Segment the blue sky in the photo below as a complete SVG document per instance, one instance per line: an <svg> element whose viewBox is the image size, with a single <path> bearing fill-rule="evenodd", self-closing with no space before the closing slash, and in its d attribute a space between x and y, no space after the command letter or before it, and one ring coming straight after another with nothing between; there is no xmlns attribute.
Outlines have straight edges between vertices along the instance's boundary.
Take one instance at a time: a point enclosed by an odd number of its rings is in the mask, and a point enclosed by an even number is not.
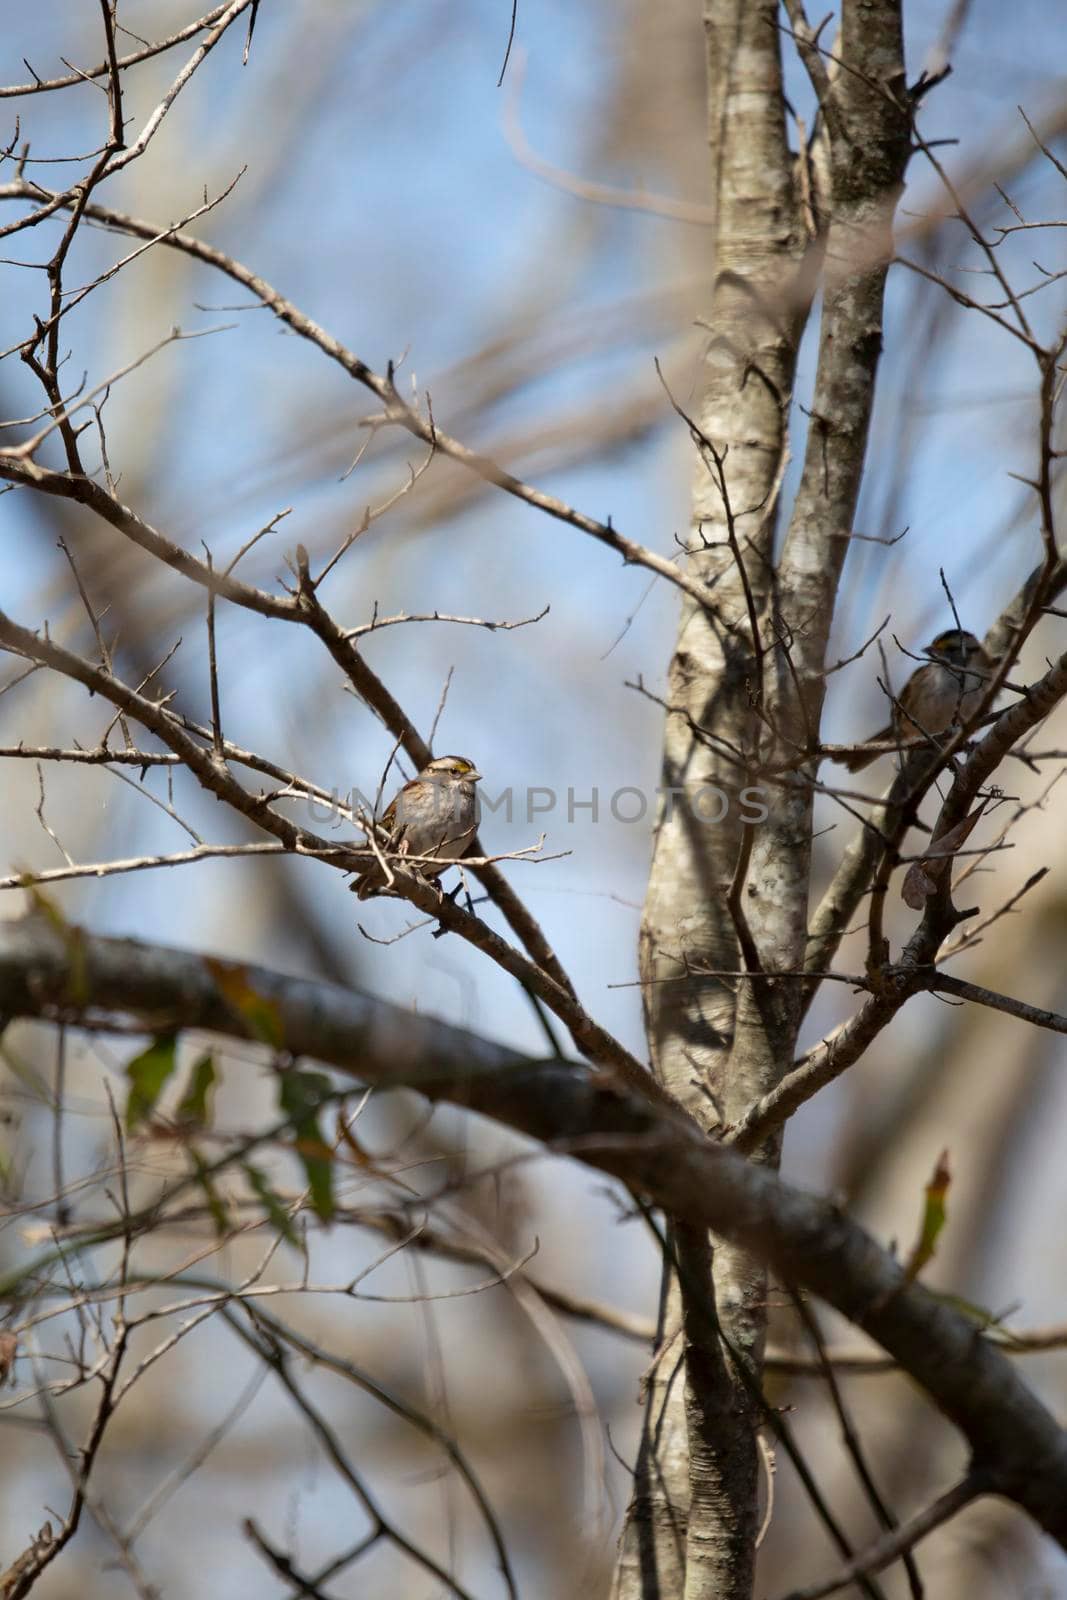
<svg viewBox="0 0 1067 1600"><path fill-rule="evenodd" d="M600 210L546 185L518 164L503 135L500 73L510 7L437 4L309 8L299 30L282 8L262 5L249 67L239 65L244 35L227 38L173 109L150 152L107 196L112 203L169 224L248 169L231 198L194 227L259 272L380 371L394 358L402 382L430 388L438 420L476 446L535 432L565 417L564 435L655 384L652 357L681 349L687 323L635 312L604 338L596 316L620 302L698 283L702 271L700 232L633 212ZM493 793L535 785L601 797L601 821L494 817L484 831L494 849L530 844L544 825L559 862L509 868L598 1018L641 1051L640 1002L632 985L651 824L611 821L609 797L624 785L652 793L658 780L661 714L625 686L638 675L661 687L674 627L674 596L580 534L494 492L463 502L460 479L436 462L428 479L443 508L421 520L417 498L374 526L347 557L323 596L346 623L401 609L516 619L552 607L542 623L512 633L438 626L393 629L367 644L367 657L424 730L453 671L437 747L473 756ZM167 348L115 390L105 417L121 494L188 547L226 560L262 523L293 509L241 570L270 585L298 539L319 559L422 458L413 441L380 437L352 477L341 477L365 435L358 422L373 406L348 378L223 279L160 250L115 277L69 319L70 372L95 382L179 326L224 331ZM917 649L949 620L936 573L943 566L966 623L981 632L1038 558L1034 509L1010 473L1032 471L1035 373L1018 343L975 316L953 316L923 361L932 291L895 268L888 291L883 377L856 529L877 536L912 530L892 549L866 544L852 552L834 649L852 651L888 610L901 641ZM183 637L167 680L193 715L207 715L201 600L139 559L111 567L116 538L73 517L53 521L28 495L0 497L0 602L20 620L86 643L54 541L64 527L120 624L119 664L156 659ZM298 631L219 607L221 690L227 732L332 787L373 789L392 744ZM596 181L686 194L699 154L671 166L669 136L621 156L612 147L623 56L613 5L520 0L518 42L527 59L521 113L528 141L546 160ZM388 938L407 920L399 905L357 907L336 874L305 861L286 865L343 970L365 987L529 1049L542 1039L515 985L457 942L417 934L385 949L361 939L354 922ZM315 956L255 864L218 863L57 889L59 903L94 927L315 971ZM1046 2L1025 0L1009 9L976 3L951 78L932 95L921 123L951 171L1017 135L1019 100L1037 118L1063 83L1063 32ZM664 401L659 415L577 464L564 436L530 455L533 481L663 552L687 526L689 445ZM183 846L174 821L102 772L69 787L50 779L48 817L72 852L87 861ZM103 97L88 88L19 105L34 159L93 149L103 131ZM0 699L1 737L60 741L85 729L84 699L49 700L36 680ZM71 47L69 6L52 0L6 19L8 52L47 74ZM49 866L61 859L36 822L34 774L6 771L11 861ZM829 731L858 736L880 712L870 656L833 683ZM0 264L0 347L17 340L44 299L42 275ZM1001 248L1014 280L1025 286L1063 263L1062 231L1017 236ZM1037 160L1008 189L1029 221L1063 215L1063 180ZM590 1244L600 1291L642 1301L653 1280L651 1256L603 1256ZM68 282L84 281L128 248L98 231L80 235ZM947 234L938 261L955 282L987 292L961 228ZM184 789L179 808L207 838L243 837L217 805ZM944 8L909 6L909 72L917 77ZM139 125L179 56L132 79L126 111ZM6 416L38 404L16 356L0 368ZM518 378L488 357L473 375L461 366L485 342L516 337ZM915 161L901 220L931 204L937 186ZM57 233L50 225L10 242L19 261L41 261ZM801 1137L798 1164L816 1164L835 1125L833 1116ZM1032 303L1044 336L1064 304L1057 288ZM122 8L131 29L156 28L158 6ZM502 382L499 404L474 404L480 378ZM88 7L79 61L101 54ZM812 338L803 351L798 399L811 392ZM703 134L679 95L680 124L697 147ZM792 416L794 463L803 457L804 417ZM696 381L699 335L680 358ZM566 1214L573 1176L549 1204ZM30 167L47 184L69 167ZM788 88L800 106L807 89L794 71ZM519 336L540 301L536 335Z"/></svg>
<svg viewBox="0 0 1067 1600"><path fill-rule="evenodd" d="M195 226L256 269L380 370L390 358L474 444L535 430L561 413L576 421L652 381L652 362L672 341L635 318L619 338L582 340L598 309L693 278L700 234L655 217L589 207L519 167L501 131L505 7L320 11L306 37L294 39L284 15L264 7L247 69L235 35L221 45L168 117L149 156L116 186L112 202L168 222L248 168L232 198ZM398 516L375 526L336 573L327 596L344 621L404 608L516 619L552 607L538 626L505 634L445 627L396 629L367 645L368 657L424 728L454 667L439 743L475 756L493 792L535 784L584 796L657 783L660 714L624 685L639 675L660 687L673 629L674 597L580 534L496 493L425 528ZM293 509L246 564L256 581L273 582L298 538L323 555L422 456L413 441L388 439L352 477L337 481L362 441L367 398L322 358L222 278L159 251L118 275L70 318L71 370L98 380L171 328L223 330L165 350L114 391L107 436L124 492L168 533L222 560L280 510ZM928 367L911 359L925 301L899 268L889 282L883 379L856 528L875 535L911 530L892 550L866 544L851 555L836 647L851 651L888 610L901 641L916 649L947 620L936 572L942 564L966 621L980 631L1037 558L1034 518L1010 472L1031 468L1034 374L1020 346L975 316L953 321ZM220 608L223 709L234 738L263 746L331 787L373 789L390 744L296 631ZM601 1017L639 1046L639 1010L633 990L605 987L631 980L650 825L567 819L550 815L548 850L573 849L567 861L511 869ZM528 140L546 159L600 181L673 187L661 155L589 169L619 70L609 7L521 6L518 41L526 60L521 112ZM925 134L963 141L940 152L951 169L1017 129L1016 97L1039 115L1056 81L1041 5L975 10L952 78L930 97ZM470 953L413 939L382 953L353 936L350 901L332 873L299 864L351 970L382 991L467 1020L475 980L479 1027L532 1043L526 1003ZM685 530L689 448L664 403L659 424L580 466L534 454L533 480L663 551ZM259 955L256 918L246 915L254 866L225 864L63 890L64 899L98 926L150 934L164 902L173 939L213 937ZM560 272L565 289L538 337L557 337L565 354L470 418L462 364L488 330L505 335ZM55 539L28 497L5 496L5 598L25 621L57 616ZM151 621L144 649L159 656L182 634L173 680L201 716L207 711L197 600L141 562L131 568ZM177 845L175 825L100 773L80 785L76 813L96 853ZM91 88L27 103L22 132L42 155L91 145L101 130L103 96ZM879 711L870 657L832 685L830 730L851 736ZM14 44L46 73L69 23L62 6L19 17ZM10 342L42 295L41 275L6 267L0 337ZM1057 174L1037 161L1013 187L1013 199L1033 218L1055 213ZM100 232L85 234L72 281L122 254L123 242ZM126 113L143 118L167 80L155 64L133 79ZM927 6L912 7L909 71L916 76L935 33ZM530 844L539 827L494 818L486 832L497 848ZM937 191L917 159L901 209L905 224ZM942 249L945 268L973 286L974 257L961 236ZM216 836L237 836L213 803L187 795L188 812ZM1021 281L1033 281L1031 234L1003 247ZM15 414L33 392L14 358L6 363ZM55 852L40 831L26 832L22 858L45 864ZM403 911L378 905L369 911L376 934L396 930ZM43 231L16 239L21 259L42 259ZM804 416L792 416L794 473L803 453ZM810 391L813 350L808 336L797 393ZM1040 235L1049 266L1062 234ZM806 86L791 70L789 91L801 105ZM595 230L592 248L574 247L582 227Z"/></svg>

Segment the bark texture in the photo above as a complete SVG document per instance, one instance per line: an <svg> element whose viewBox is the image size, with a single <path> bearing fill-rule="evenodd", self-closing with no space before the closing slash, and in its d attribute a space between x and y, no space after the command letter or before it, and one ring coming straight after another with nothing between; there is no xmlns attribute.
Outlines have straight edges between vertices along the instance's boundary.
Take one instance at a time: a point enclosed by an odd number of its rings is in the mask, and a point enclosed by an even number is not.
<svg viewBox="0 0 1067 1600"><path fill-rule="evenodd" d="M95 936L40 915L0 924L0 1020L30 1017L76 1024L112 1013L150 1028L203 1029L241 1040L258 1038L265 1005L289 1055L312 1056L380 1090L404 1087L474 1109L615 1177L678 1220L684 1266L706 1249L708 1229L763 1258L780 1276L823 1297L889 1352L964 1436L989 1492L1008 1496L1067 1549L1067 1435L974 1320L906 1276L904 1266L831 1202L806 1194L701 1133L691 1121L575 1062L525 1060L464 1030L344 988L143 942ZM85 1244L122 1237L130 1222L121 1216L88 1235L55 1246L0 1279L0 1298L17 1300L29 1283ZM694 1397L704 1411L704 1436L713 1439L724 1420L714 1409L723 1390L718 1374L692 1362ZM709 1336L710 1323L691 1320L685 1332L701 1363L722 1361L721 1341ZM1058 666L1058 696L1067 693L1066 656ZM686 1313L692 1319L707 1302L695 1296Z"/></svg>
<svg viewBox="0 0 1067 1600"><path fill-rule="evenodd" d="M700 462L694 488L690 570L708 585L705 606L686 598L670 670L663 781L667 793L658 823L642 929L641 965L651 1059L660 1078L707 1129L730 1123L772 1089L792 1061L804 998L797 981L772 977L802 967L806 945L813 787L767 789L767 819L750 825L739 793L772 761L790 758L818 737L827 638L860 483L881 341L882 304L892 215L909 149L898 0L844 6L838 50L851 70L819 73L822 107L810 182L801 187L787 141L777 5L709 0L705 8L711 161L717 219L703 392L694 423ZM616 1573L616 1600L684 1594L687 1600L746 1600L752 1591L758 1511L757 1413L750 1395L762 1358L767 1284L762 1266L732 1243L702 1253L690 1235L677 1246L681 1283L673 1286L647 1409L645 1437ZM774 540L799 337L820 265L825 268L818 373L801 485L777 565ZM753 1157L775 1165L780 1143L773 1137ZM707 1328L722 1330L718 1360L708 1348ZM754 982L719 976L740 970L767 974ZM716 818L715 794L729 797L725 815Z"/></svg>
<svg viewBox="0 0 1067 1600"><path fill-rule="evenodd" d="M780 292L802 245L785 124L776 4L710 0L705 11L712 191L716 213L703 387L694 423L724 460L721 479L705 449L694 485L690 567L707 585L708 604L685 603L669 677L669 703L662 777L666 793L658 822L641 935L641 966L650 1054L656 1073L707 1128L731 1117L749 1095L728 1073L735 1026L734 985L715 977L679 982L693 967L731 971L739 964L737 932L725 898L744 841L738 797L748 775L735 756L752 742L756 648L750 618L765 611L770 588L776 493L784 461L797 338L797 319L781 312ZM749 1396L724 1357L691 1338L718 1316L734 1348L747 1357L760 1338L746 1307L762 1297L762 1274L725 1245L719 1247L713 1286L710 1253L685 1248L684 1292L671 1283L663 1336L648 1395L643 1444L615 1576L617 1600L672 1594L746 1595L750 1589L758 1465ZM711 749L694 728L713 728L729 748ZM689 1521L690 1500L700 1503L701 1516Z"/></svg>

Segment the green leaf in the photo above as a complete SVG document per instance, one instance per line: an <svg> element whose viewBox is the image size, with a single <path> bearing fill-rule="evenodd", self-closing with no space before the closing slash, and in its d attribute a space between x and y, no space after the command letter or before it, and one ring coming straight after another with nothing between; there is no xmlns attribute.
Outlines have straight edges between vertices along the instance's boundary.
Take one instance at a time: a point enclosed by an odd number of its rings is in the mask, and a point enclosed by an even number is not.
<svg viewBox="0 0 1067 1600"><path fill-rule="evenodd" d="M27 875L23 883L31 899L33 914L43 916L60 936L68 949L69 971L66 987L66 1000L76 1008L83 1008L90 998L86 966L85 932L79 926L69 923L58 904L42 893Z"/></svg>
<svg viewBox="0 0 1067 1600"><path fill-rule="evenodd" d="M330 1081L326 1074L291 1070L281 1075L280 1088L281 1109L291 1118L294 1136L293 1147L302 1162L309 1186L312 1208L323 1221L330 1221L336 1208L333 1193L333 1152L322 1137L318 1119L322 1103L333 1093Z"/></svg>
<svg viewBox="0 0 1067 1600"><path fill-rule="evenodd" d="M909 1281L916 1279L923 1267L934 1257L937 1241L947 1219L946 1203L947 1193L952 1179L948 1162L948 1151L944 1149L939 1157L930 1181L926 1187L924 1209L918 1238L905 1267L905 1275Z"/></svg>
<svg viewBox="0 0 1067 1600"><path fill-rule="evenodd" d="M250 979L247 967L243 964L227 962L205 955L203 962L219 990L229 1005L244 1021L252 1037L278 1050L283 1049L285 1042L282 1015L278 1002L259 993Z"/></svg>
<svg viewBox="0 0 1067 1600"><path fill-rule="evenodd" d="M300 1135L293 1145L301 1159L309 1186L312 1208L323 1221L330 1221L334 1215L335 1205L332 1186L333 1176L333 1153L316 1131L311 1135Z"/></svg>
<svg viewBox="0 0 1067 1600"><path fill-rule="evenodd" d="M262 1203L268 1220L286 1241L299 1248L300 1241L293 1227L289 1211L271 1187L264 1173L250 1163L244 1163L242 1169L251 1187Z"/></svg>
<svg viewBox="0 0 1067 1600"><path fill-rule="evenodd" d="M126 1070L130 1083L125 1119L127 1132L133 1132L151 1115L165 1084L175 1069L176 1060L177 1034L169 1034L158 1038L143 1052L128 1063Z"/></svg>
<svg viewBox="0 0 1067 1600"><path fill-rule="evenodd" d="M321 1072L298 1070L285 1071L280 1077L279 1102L282 1110L292 1118L296 1127L304 1119L314 1120L323 1103L332 1096L332 1085L328 1076Z"/></svg>
<svg viewBox="0 0 1067 1600"><path fill-rule="evenodd" d="M992 1331L995 1335L999 1334L1010 1349L1011 1331L1002 1325L1004 1316L1012 1313L998 1313L989 1308L968 1300L953 1293L930 1290L932 1297L977 1324L983 1332Z"/></svg>
<svg viewBox="0 0 1067 1600"><path fill-rule="evenodd" d="M190 1160L196 1174L197 1180L204 1191L207 1204L215 1225L216 1235L221 1239L227 1235L230 1224L226 1209L210 1174L198 1151L190 1146L189 1151Z"/></svg>
<svg viewBox="0 0 1067 1600"><path fill-rule="evenodd" d="M32 882L31 875L27 874L26 890L30 897L33 911L47 919L54 929L64 936L69 932L70 926L58 903L42 892L39 887Z"/></svg>
<svg viewBox="0 0 1067 1600"><path fill-rule="evenodd" d="M206 1127L211 1121L210 1095L217 1080L216 1070L212 1056L207 1054L198 1058L191 1071L176 1112L177 1120L188 1127Z"/></svg>

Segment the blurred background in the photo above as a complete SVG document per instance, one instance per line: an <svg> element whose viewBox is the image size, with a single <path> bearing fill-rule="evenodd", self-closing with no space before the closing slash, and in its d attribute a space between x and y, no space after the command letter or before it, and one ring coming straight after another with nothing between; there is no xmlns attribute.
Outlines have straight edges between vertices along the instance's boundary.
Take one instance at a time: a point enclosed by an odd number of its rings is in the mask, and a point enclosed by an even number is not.
<svg viewBox="0 0 1067 1600"><path fill-rule="evenodd" d="M685 538L692 449L661 388L655 357L682 404L698 390L712 266L707 196L701 7L694 0L520 0L514 51L509 5L307 0L298 9L261 5L248 62L240 22L213 51L138 160L99 198L162 227L175 223L240 178L229 197L190 228L251 268L403 390L432 398L434 416L452 435L661 552ZM542 620L507 632L443 622L384 628L364 653L424 734L448 684L435 748L472 757L495 800L482 835L494 851L532 845L543 828L559 860L506 867L598 1019L643 1055L635 949L658 779L661 715L627 684L664 691L676 600L665 585L438 457L352 547L323 586L332 614L349 627L382 614ZM245 580L271 588L302 541L317 567L421 469L426 452L400 430L367 429L378 405L218 274L153 248L92 293L64 322L68 373L93 385L180 329L203 337L170 344L115 386L103 411L117 493L153 524L219 566L280 516L241 564ZM549 1313L528 1293L412 1248L389 1257L351 1298L299 1291L303 1262L287 1245L270 1268L298 1287L273 1306L435 1416L463 1443L498 1509L524 1594L605 1593L639 1431L640 1341ZM1026 1327L1065 1319L1064 1047L1011 1019L917 998L844 1081L810 1105L789 1130L784 1169L792 1179L843 1196L866 1225L907 1250L918 1226L924 1183L950 1150L949 1223L926 1280ZM892 641L917 651L951 620L940 567L965 625L982 634L1041 554L1033 494L1014 476L1037 468L1038 375L1022 344L904 269L891 273L880 395L835 637L835 658L853 653L888 614L882 637L898 687L911 667ZM309 1570L366 1527L282 1391L216 1320L189 1334L148 1371L116 1418L94 1487L127 1532L144 1580L170 1598L287 1591L240 1531L252 1513ZM424 931L384 946L409 920L402 905L355 905L340 876L319 863L245 860L76 882L49 891L69 919L121 933L352 984L537 1054L544 1036L514 984L460 943ZM599 1180L560 1160L513 1162L517 1140L402 1096L370 1103L359 1139L392 1176L352 1168L342 1187L351 1223L311 1237L309 1274L319 1284L346 1283L387 1248L358 1212L402 1202L400 1186L449 1191L440 1214L455 1235L515 1260L537 1246L531 1274L652 1322L659 1259L647 1230ZM0 605L24 624L91 648L87 621L58 541L68 539L117 658L138 682L181 639L161 678L189 716L210 720L203 593L62 501L0 496ZM226 735L339 793L374 795L393 741L300 631L220 605L216 617ZM1026 135L1019 104L1037 124L1063 97L1064 35L1052 0L1020 0L1010 11L976 0L952 53L954 72L928 99L921 130L951 172L1001 172ZM1039 1005L1063 1009L1066 903L1056 762L1008 764L1015 843L971 879L975 904L992 911L1041 864L1053 868L1019 913L995 924L958 971ZM316 1372L306 1378L391 1512L482 1595L500 1592L484 1527L435 1449L352 1386ZM189 834L148 793L213 842L250 836L187 780L53 768L44 774L47 824L80 863L183 848ZM38 1235L49 1191L56 1034L19 1024L4 1035L7 1217L0 1263L13 1265ZM1064 176L1040 155L1004 174L972 212L1047 339L1062 315ZM1067 1574L1020 1517L984 1502L923 1548L938 1598L1067 1594ZM946 1486L965 1464L958 1443L899 1379L869 1376L848 1382L877 1476L900 1516ZM2 1394L0 1565L68 1492L53 1449L22 1396L64 1370L62 1321L37 1329L39 1363ZM84 1176L93 1215L114 1161L108 1091L140 1042L71 1035L65 1044L67 1173ZM6 101L0 143L30 141L27 175L68 184L106 134L106 102L98 84ZM978 298L1002 298L920 157L899 211L902 253ZM48 0L5 19L5 82L103 56L99 15ZM98 738L108 718L45 674L0 676L0 745ZM770 1381L858 1542L873 1536L820 1383ZM835 1558L786 1462L764 1553L761 1592L779 1592L830 1569ZM52 221L13 239L0 269L0 349L16 346L47 307L45 276L34 270L60 237ZM63 863L42 823L32 763L6 760L3 872ZM40 1595L127 1593L132 1576L98 1526L90 1524L43 1578ZM273 1083L254 1051L221 1051L220 1131L255 1129L271 1115ZM875 652L832 678L826 735L859 739L884 718ZM334 1595L433 1595L434 1581L383 1546L330 1584ZM191 51L191 41L126 73L124 107L137 132ZM906 5L909 79L934 62L947 6ZM129 243L81 228L66 283L76 287L126 255ZM38 411L41 400L16 354L0 364L0 408L8 419ZM168 0L120 8L131 34L160 39L193 12ZM818 861L824 883L853 832L848 815L826 804ZM1026 1371L1052 1407L1062 1407L1066 1356L1027 1357ZM238 1278L262 1257L264 1236L237 1241L209 1263L217 1277ZM177 1266L211 1238L201 1218L144 1257ZM794 463L802 459L815 325L806 340L792 431ZM143 1140L136 1182L149 1192L178 1157ZM788 95L811 128L811 96L786 39ZM813 1040L850 1009L848 993L828 995L809 1020ZM1060 649L1057 618L1031 642L1022 677ZM776 1343L804 1345L784 1307L774 1321ZM234 1409L202 1466L181 1471ZM67 1401L76 1435L89 1413L81 1391ZM527 792L545 788L556 803L529 815ZM0 914L20 915L23 895L0 898Z"/></svg>

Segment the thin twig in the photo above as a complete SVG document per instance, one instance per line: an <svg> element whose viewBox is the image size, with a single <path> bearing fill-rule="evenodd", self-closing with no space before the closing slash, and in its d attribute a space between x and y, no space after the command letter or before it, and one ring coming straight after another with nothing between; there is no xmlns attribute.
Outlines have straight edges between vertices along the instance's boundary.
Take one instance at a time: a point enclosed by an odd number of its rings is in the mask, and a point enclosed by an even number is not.
<svg viewBox="0 0 1067 1600"><path fill-rule="evenodd" d="M928 1534L944 1524L974 1500L988 1491L989 1485L985 1474L974 1470L929 1506L871 1545L828 1580L790 1591L784 1600L822 1600L873 1573L884 1569Z"/></svg>

